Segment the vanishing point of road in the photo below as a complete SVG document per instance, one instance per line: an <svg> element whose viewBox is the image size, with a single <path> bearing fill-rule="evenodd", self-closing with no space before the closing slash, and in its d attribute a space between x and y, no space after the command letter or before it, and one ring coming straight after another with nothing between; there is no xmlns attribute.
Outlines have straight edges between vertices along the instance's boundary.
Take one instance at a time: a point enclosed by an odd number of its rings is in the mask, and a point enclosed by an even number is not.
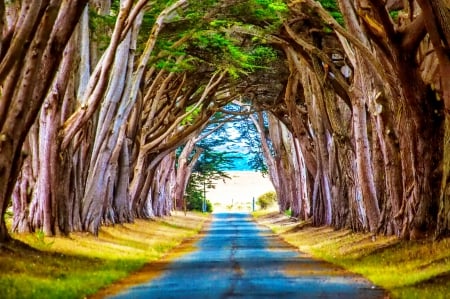
<svg viewBox="0 0 450 299"><path fill-rule="evenodd" d="M221 213L214 214L214 218L204 238L197 243L198 250L178 259L169 265L161 276L146 283L128 289L111 298L256 298L385 298L385 292L358 276L342 272L323 262L314 260L299 252L281 240L267 229L262 228L253 222L248 214L240 213Z"/></svg>

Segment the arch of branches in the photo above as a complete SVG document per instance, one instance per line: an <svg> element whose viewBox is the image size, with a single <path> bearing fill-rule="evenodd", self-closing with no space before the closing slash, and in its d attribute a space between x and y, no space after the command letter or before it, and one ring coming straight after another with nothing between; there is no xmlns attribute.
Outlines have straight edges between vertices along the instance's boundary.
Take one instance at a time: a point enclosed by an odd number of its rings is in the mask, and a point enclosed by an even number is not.
<svg viewBox="0 0 450 299"><path fill-rule="evenodd" d="M413 239L433 234L439 238L450 233L450 124L449 120L450 100L450 13L442 0L410 2L406 8L403 1L359 0L286 1L238 0L204 1L140 1L75 0L71 1L0 1L1 29L0 68L1 91L0 114L0 242L10 240L6 220L12 218L11 229L18 232L42 230L48 235L78 231L97 233L101 226L166 215L179 206L195 163L203 151L196 144L222 124L244 114L259 132L266 165L277 194L280 211L289 209L301 220L311 220L313 224L395 235ZM239 108L231 111L227 108L231 102Z"/></svg>

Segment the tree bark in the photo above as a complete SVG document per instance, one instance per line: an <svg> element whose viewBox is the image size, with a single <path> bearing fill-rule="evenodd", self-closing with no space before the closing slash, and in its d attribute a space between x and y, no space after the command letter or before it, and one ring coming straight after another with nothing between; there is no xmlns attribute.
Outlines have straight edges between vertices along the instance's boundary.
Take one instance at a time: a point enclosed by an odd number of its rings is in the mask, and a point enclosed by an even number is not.
<svg viewBox="0 0 450 299"><path fill-rule="evenodd" d="M423 11L425 24L436 53L437 58L439 62L440 84L444 106L444 132L442 162L442 177L439 195L439 206L435 236L438 239L450 235L450 24L450 12L448 8L448 2L440 0L434 0L430 1L418 0L419 5Z"/></svg>
<svg viewBox="0 0 450 299"><path fill-rule="evenodd" d="M52 1L46 6L33 10L32 6L24 5L22 13L24 26L15 27L18 31L2 59L0 63L0 81L5 83L1 103L5 105L0 108L0 153L0 213L1 217L0 228L0 243L9 239L4 220L4 216L21 164L21 149L23 142L41 107L59 65L65 47L86 4L87 0L77 0L68 2ZM29 48L23 46L23 40L31 41ZM41 1L33 1L33 5L40 5ZM36 34L30 36L33 29L37 29ZM41 84L32 84L37 81ZM19 45L20 49L13 45ZM14 86L12 80L16 80Z"/></svg>
<svg viewBox="0 0 450 299"><path fill-rule="evenodd" d="M197 138L191 138L185 145L178 158L178 165L176 169L176 179L174 191L174 207L181 210L183 207L185 194L189 179L192 173L193 168L200 157L204 150L204 149L194 146L198 142ZM195 148L195 153L192 155L192 154ZM189 158L191 156L193 157Z"/></svg>

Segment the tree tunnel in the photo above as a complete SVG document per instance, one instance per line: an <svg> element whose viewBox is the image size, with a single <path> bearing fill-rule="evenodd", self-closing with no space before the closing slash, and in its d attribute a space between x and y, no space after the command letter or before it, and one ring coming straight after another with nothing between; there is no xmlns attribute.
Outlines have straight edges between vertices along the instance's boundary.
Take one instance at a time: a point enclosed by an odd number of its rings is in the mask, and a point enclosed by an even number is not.
<svg viewBox="0 0 450 299"><path fill-rule="evenodd" d="M318 226L323 225L397 236L408 239L446 236L450 230L448 115L450 102L449 14L442 1L417 1L406 8L401 1L291 0L152 1L88 1L58 1L56 6L38 1L28 6L18 0L0 5L3 24L0 70L1 88L0 123L0 242L9 240L7 221L13 231L22 232L41 230L48 235L84 230L96 234L101 226L166 215L180 206L195 164L206 152L201 143L207 135L219 131L223 125L241 118L257 132L264 165L277 193L280 212L290 208L295 217Z"/></svg>

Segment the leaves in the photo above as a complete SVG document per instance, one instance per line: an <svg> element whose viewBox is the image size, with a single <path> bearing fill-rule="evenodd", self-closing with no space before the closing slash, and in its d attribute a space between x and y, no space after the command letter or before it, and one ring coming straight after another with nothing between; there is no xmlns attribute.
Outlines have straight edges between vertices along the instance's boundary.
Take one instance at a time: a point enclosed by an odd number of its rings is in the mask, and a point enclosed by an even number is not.
<svg viewBox="0 0 450 299"><path fill-rule="evenodd" d="M206 64L213 67L217 70L226 70L230 77L235 79L250 74L258 69L266 67L269 62L276 58L276 52L269 46L265 44L265 35L278 29L284 20L283 16L288 10L286 4L282 1L254 0L250 1L206 1L192 3L185 12L181 12L167 24L158 41L155 57L163 52L168 53L157 61L157 68L166 68L171 71L192 70L200 64ZM177 57L186 55L183 66L178 65L175 67L170 61L166 61L166 57ZM151 16L145 16L143 28L145 28L145 23L152 20ZM176 44L179 39L185 39L184 43Z"/></svg>
<svg viewBox="0 0 450 299"><path fill-rule="evenodd" d="M338 4L337 5L336 0L322 0L318 1L322 4L323 8L325 8L336 21L341 25L345 24L344 23L344 20L341 12L340 11Z"/></svg>
<svg viewBox="0 0 450 299"><path fill-rule="evenodd" d="M189 113L186 117L182 120L181 125L188 125L194 123L195 120L200 113L201 113L202 108L201 104L200 106L198 106L193 105L186 108L186 112Z"/></svg>

